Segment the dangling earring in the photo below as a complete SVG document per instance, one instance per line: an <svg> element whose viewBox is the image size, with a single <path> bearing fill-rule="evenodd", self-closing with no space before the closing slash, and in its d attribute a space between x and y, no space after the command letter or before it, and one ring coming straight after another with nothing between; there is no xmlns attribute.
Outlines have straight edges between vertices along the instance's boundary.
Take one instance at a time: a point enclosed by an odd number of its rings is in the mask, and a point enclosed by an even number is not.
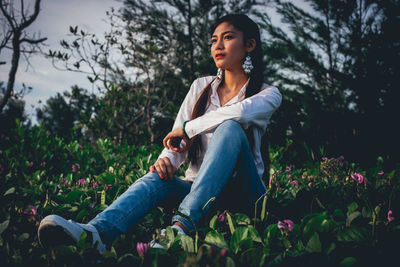
<svg viewBox="0 0 400 267"><path fill-rule="evenodd" d="M254 67L252 64L251 58L250 55L247 55L243 65L242 66L246 75L249 75Z"/></svg>
<svg viewBox="0 0 400 267"><path fill-rule="evenodd" d="M222 80L223 76L223 70L220 68L218 68L217 74L217 78L220 80Z"/></svg>

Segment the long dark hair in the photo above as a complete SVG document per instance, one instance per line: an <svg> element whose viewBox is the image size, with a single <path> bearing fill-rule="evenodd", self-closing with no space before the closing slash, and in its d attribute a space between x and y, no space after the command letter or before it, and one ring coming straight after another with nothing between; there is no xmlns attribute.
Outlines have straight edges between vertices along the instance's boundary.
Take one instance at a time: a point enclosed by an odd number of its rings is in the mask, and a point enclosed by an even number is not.
<svg viewBox="0 0 400 267"><path fill-rule="evenodd" d="M250 80L246 89L246 98L251 96L259 92L263 83L263 76L264 68L260 34L258 25L246 15L242 14L229 14L218 19L210 29L210 36L213 34L218 25L224 22L227 22L243 33L244 46L249 39L253 39L257 42L254 50L249 53L254 67L249 76ZM194 119L204 114L207 107L206 106L209 101L211 89L211 85L214 80L213 80L204 88L199 98L194 107L191 115L191 119ZM202 145L199 136L195 136L192 144L188 152L188 156L192 164L196 163L198 156L202 149ZM250 128L246 130L246 134L251 145L255 142Z"/></svg>

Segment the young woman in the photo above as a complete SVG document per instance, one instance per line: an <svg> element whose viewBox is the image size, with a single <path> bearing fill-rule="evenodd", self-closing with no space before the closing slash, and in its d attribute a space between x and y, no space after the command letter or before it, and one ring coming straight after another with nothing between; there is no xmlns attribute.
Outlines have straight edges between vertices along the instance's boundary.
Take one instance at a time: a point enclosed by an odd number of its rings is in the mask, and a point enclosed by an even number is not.
<svg viewBox="0 0 400 267"><path fill-rule="evenodd" d="M264 134L271 116L281 103L281 94L276 88L263 83L263 73L264 67L259 28L247 15L234 14L225 16L218 20L211 31L211 54L218 69L218 75L200 78L194 81L179 111L171 132L166 136L163 142L165 148L147 174L133 184L112 204L87 224L80 224L56 215L49 215L42 220L38 232L40 243L46 247L70 240L76 242L83 231L92 232L93 243L97 242L97 248L103 254L106 250L106 245L110 245L120 232L126 232L156 206L166 204L179 206L178 212L187 216L174 215L172 219L173 226L181 235L189 234L216 202L249 210L253 210L255 202L267 191L261 178L264 170L260 149L261 138ZM191 161L183 179L176 177L175 172L184 162L187 157ZM158 243L151 242L151 246L160 247Z"/></svg>

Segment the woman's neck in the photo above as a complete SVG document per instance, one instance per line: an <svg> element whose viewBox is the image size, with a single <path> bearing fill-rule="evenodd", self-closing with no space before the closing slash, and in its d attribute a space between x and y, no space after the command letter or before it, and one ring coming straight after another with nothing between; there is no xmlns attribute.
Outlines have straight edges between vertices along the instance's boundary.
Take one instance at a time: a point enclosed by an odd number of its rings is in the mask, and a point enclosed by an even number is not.
<svg viewBox="0 0 400 267"><path fill-rule="evenodd" d="M226 93L230 93L239 92L246 82L247 82L248 78L247 76L242 69L240 70L225 70L224 77L224 90Z"/></svg>

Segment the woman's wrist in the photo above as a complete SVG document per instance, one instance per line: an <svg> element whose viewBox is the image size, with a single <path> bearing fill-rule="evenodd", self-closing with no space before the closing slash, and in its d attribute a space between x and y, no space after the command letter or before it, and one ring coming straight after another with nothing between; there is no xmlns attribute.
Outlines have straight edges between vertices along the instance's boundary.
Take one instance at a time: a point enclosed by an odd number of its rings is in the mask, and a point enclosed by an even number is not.
<svg viewBox="0 0 400 267"><path fill-rule="evenodd" d="M182 127L182 131L185 138L189 140L190 139L186 132L185 127L187 122L189 122L189 120L187 120L183 123Z"/></svg>

